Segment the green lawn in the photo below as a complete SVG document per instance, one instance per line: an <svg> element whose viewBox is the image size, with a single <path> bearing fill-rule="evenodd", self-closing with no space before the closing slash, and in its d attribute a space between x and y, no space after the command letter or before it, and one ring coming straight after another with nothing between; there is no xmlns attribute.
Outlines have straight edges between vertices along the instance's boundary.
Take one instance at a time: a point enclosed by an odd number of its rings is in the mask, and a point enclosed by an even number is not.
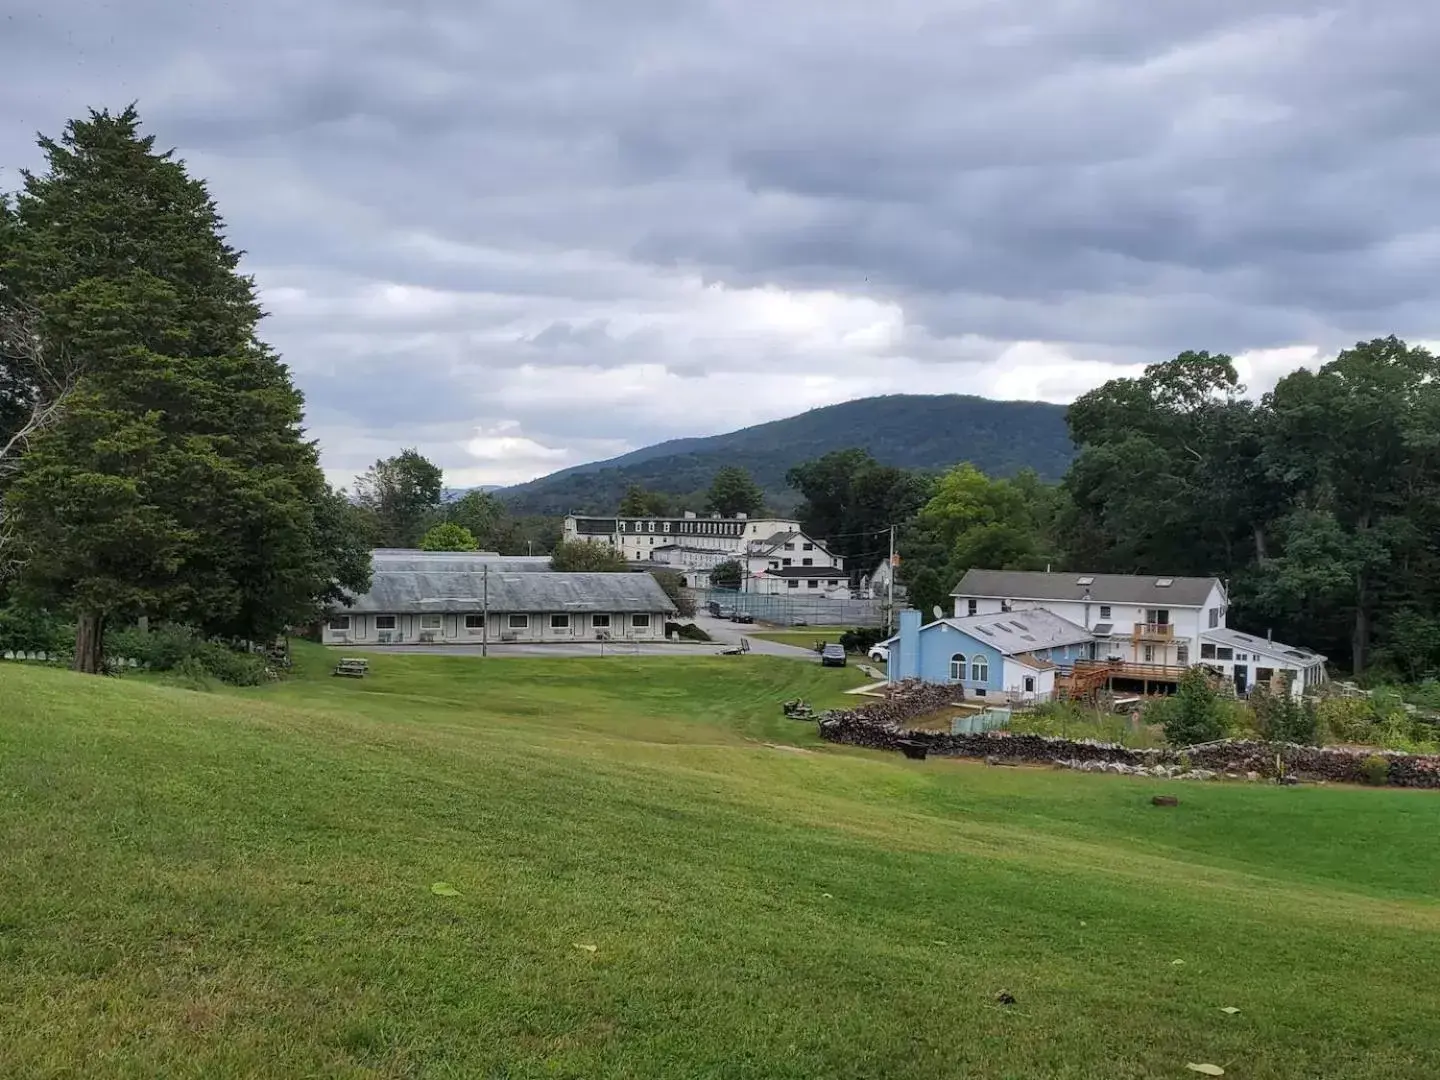
<svg viewBox="0 0 1440 1080"><path fill-rule="evenodd" d="M752 633L750 636L770 641L811 649L816 641L838 642L845 628L814 627L809 629L763 631Z"/></svg>
<svg viewBox="0 0 1440 1080"><path fill-rule="evenodd" d="M1426 792L1177 784L896 757L824 746L778 708L787 696L833 705L859 673L767 657L537 660L375 655L367 681L328 678L335 654L302 648L300 676L282 685L216 694L0 665L0 1077L584 1077L1194 1078L1186 1063L1218 1063L1230 1077L1426 1077L1440 1064L1440 799ZM1179 792L1178 810L1150 806L1156 790Z"/></svg>

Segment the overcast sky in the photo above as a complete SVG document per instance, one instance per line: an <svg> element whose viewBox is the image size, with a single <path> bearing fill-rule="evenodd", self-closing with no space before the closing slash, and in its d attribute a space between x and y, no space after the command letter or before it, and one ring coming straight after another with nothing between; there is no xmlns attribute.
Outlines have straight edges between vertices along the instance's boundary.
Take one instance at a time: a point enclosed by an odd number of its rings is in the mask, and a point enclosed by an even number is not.
<svg viewBox="0 0 1440 1080"><path fill-rule="evenodd" d="M1234 352L1253 388L1363 337L1432 338L1440 281L1440 17L1429 0L604 0L369 0L182 4L167 0L0 0L0 164L36 165L35 137L87 108L138 103L149 130L207 179L271 314L263 330L295 370L332 479L344 481L375 458L414 444L445 467L450 484L508 483L674 436L714 433L858 396L898 391L1066 401L1107 378L1190 347Z"/></svg>

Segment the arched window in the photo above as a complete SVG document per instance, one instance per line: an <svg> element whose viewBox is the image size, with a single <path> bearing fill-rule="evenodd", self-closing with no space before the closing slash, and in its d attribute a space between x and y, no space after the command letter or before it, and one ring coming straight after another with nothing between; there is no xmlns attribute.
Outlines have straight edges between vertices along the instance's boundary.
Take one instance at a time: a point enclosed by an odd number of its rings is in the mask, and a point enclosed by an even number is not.
<svg viewBox="0 0 1440 1080"><path fill-rule="evenodd" d="M957 682L964 681L966 674L966 658L964 654L958 653L952 656L950 667L950 675L951 681Z"/></svg>
<svg viewBox="0 0 1440 1080"><path fill-rule="evenodd" d="M971 681L977 683L983 683L988 682L988 658L982 655L977 655L973 660L971 666Z"/></svg>

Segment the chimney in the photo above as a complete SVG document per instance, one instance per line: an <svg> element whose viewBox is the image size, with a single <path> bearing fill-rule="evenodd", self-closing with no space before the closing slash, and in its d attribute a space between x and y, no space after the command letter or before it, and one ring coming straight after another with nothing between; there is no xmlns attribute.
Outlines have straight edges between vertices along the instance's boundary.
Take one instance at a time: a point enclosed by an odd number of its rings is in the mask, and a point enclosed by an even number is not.
<svg viewBox="0 0 1440 1080"><path fill-rule="evenodd" d="M690 520L694 520L697 516L694 511L686 510L683 514L684 519Z"/></svg>
<svg viewBox="0 0 1440 1080"><path fill-rule="evenodd" d="M906 608L898 611L899 663L891 668L898 679L919 678L921 674L920 655L919 651L922 616L921 612L915 609Z"/></svg>
<svg viewBox="0 0 1440 1080"><path fill-rule="evenodd" d="M1267 643L1273 644L1273 628L1267 628Z"/></svg>
<svg viewBox="0 0 1440 1080"><path fill-rule="evenodd" d="M744 512L738 512L735 516L737 520L747 520L748 514Z"/></svg>

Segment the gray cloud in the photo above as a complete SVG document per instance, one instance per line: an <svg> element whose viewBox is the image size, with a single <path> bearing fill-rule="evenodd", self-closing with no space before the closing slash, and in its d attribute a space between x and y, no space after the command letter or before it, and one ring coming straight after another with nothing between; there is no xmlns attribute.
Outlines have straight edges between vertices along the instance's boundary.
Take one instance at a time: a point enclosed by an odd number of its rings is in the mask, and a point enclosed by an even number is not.
<svg viewBox="0 0 1440 1080"><path fill-rule="evenodd" d="M0 28L7 96L0 108L0 163L35 166L34 130L54 131L83 108L138 100L150 130L207 177L272 314L266 330L294 368L334 472L362 466L390 443L419 444L459 476L504 482L659 438L721 430L849 396L894 390L1071 395L1120 370L1191 347L1266 352L1255 364L1264 374L1378 333L1430 338L1439 259L1440 83L1431 72L1440 29L1424 0L1149 0L1040 0L1027 4L836 0L525 4L520 0L221 5L11 0Z"/></svg>

